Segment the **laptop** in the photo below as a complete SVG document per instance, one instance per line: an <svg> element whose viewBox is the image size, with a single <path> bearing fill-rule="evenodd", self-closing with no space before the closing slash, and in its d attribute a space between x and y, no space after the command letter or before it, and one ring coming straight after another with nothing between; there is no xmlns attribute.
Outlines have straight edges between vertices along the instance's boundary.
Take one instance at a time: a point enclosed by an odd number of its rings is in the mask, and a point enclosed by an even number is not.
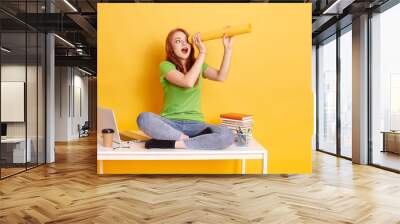
<svg viewBox="0 0 400 224"><path fill-rule="evenodd" d="M113 148L130 147L123 143L127 143L129 142L122 141L120 137L119 131L117 125L115 116L114 112L110 109L99 107L98 106L97 113L97 140L101 142L98 143L102 144L102 130L105 129L112 129L114 130L113 141L114 143L118 144L118 146Z"/></svg>

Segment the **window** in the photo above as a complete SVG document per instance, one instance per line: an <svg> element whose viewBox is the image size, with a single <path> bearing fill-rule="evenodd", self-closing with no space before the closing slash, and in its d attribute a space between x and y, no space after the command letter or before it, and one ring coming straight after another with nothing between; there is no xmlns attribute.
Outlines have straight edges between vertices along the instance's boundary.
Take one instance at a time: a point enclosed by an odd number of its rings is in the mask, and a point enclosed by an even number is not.
<svg viewBox="0 0 400 224"><path fill-rule="evenodd" d="M400 5L397 5L379 14L374 14L371 20L371 97L370 101L371 107L371 139L372 143L371 154L371 160L373 164L397 170L400 170L400 99L400 65L399 61L400 55L400 32L398 28L398 21L400 21Z"/></svg>
<svg viewBox="0 0 400 224"><path fill-rule="evenodd" d="M318 97L317 101L318 105L318 149L324 151L332 153L336 153L336 36L333 36L318 46Z"/></svg>
<svg viewBox="0 0 400 224"><path fill-rule="evenodd" d="M340 123L340 144L341 142L340 150L340 154L345 157L352 158L352 38L351 25L342 31L340 38Z"/></svg>

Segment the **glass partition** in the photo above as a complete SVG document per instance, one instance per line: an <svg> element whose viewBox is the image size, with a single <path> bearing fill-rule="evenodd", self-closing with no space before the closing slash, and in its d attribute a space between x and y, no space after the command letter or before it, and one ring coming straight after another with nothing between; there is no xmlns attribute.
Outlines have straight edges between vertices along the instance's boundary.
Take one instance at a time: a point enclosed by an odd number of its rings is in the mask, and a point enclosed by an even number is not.
<svg viewBox="0 0 400 224"><path fill-rule="evenodd" d="M38 95L38 90L37 86L38 82L38 70L37 66L38 58L38 51L37 46L38 36L36 32L28 31L27 36L27 96L26 101L27 105L26 109L27 117L27 139L28 145L27 150L30 151L30 160L27 164L28 168L33 167L37 165L37 159L38 155L37 151L38 147L37 135L38 129L38 101L37 103Z"/></svg>
<svg viewBox="0 0 400 224"><path fill-rule="evenodd" d="M1 114L2 136L0 148L1 152L1 176L4 177L26 170L26 162L31 162L31 151L29 150L30 141L27 145L27 132L25 104L27 87L26 82L27 69L26 62L27 58L26 49L26 32L10 32L8 33L2 32L1 37L1 94Z"/></svg>
<svg viewBox="0 0 400 224"><path fill-rule="evenodd" d="M0 11L0 39L1 55L0 59L1 103L0 107L1 135L2 133L0 148L0 178L4 178L36 166L45 163L45 61L46 57L45 48L46 41L45 34L17 19L11 14L6 14ZM17 14L26 13L39 13L43 12L44 1L1 1L0 7L14 8Z"/></svg>

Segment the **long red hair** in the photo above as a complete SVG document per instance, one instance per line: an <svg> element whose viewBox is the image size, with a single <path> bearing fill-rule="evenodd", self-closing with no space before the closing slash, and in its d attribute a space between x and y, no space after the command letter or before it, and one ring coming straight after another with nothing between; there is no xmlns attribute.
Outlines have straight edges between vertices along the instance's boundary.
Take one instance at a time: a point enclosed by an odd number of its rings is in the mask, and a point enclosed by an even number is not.
<svg viewBox="0 0 400 224"><path fill-rule="evenodd" d="M177 28L171 31L170 31L168 35L167 35L165 47L166 51L166 59L175 65L178 71L184 73L190 70L195 61L194 53L194 49L193 45L188 42L191 48L189 56L186 62L185 69L184 67L177 56L175 55L172 44L173 40L172 39L174 33L179 32L179 31L184 33L188 39L189 33L185 30L181 28Z"/></svg>

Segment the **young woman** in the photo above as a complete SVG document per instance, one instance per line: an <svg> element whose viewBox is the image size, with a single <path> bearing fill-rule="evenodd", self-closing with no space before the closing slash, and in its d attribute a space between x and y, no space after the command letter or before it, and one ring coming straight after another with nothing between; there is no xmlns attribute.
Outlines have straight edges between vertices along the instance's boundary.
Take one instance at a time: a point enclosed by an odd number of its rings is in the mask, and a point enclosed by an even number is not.
<svg viewBox="0 0 400 224"><path fill-rule="evenodd" d="M199 53L196 59L194 56L194 49L193 45L188 43L188 33L183 29L179 28L171 31L168 35L166 41L166 50L167 60L160 63L160 80L164 93L164 104L163 109L160 115L149 112L144 112L140 113L137 119L137 124L142 131L153 138L145 143L145 148L179 148L202 149L222 149L230 146L233 142L233 135L231 130L226 127L208 124L204 123L204 117L200 109L201 101L201 94L203 83L203 78L215 81L224 82L227 77L231 59L232 49L232 38L224 36L223 40L224 50L223 59L219 70L213 68L205 63L206 51L206 46L202 43L199 32L193 36L193 42Z"/></svg>

